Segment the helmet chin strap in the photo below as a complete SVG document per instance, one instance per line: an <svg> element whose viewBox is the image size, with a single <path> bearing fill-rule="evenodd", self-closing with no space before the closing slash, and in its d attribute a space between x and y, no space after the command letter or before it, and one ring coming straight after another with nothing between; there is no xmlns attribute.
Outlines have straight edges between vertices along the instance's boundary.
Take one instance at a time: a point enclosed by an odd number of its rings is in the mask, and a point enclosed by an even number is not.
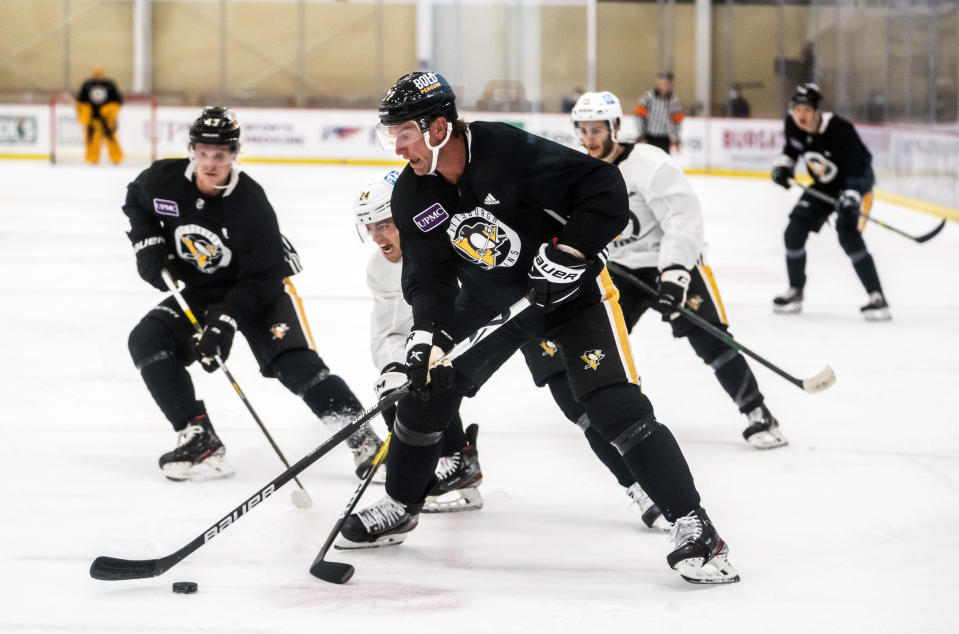
<svg viewBox="0 0 959 634"><path fill-rule="evenodd" d="M430 145L430 136L428 128L423 134L425 142L427 146L432 152L432 161L430 171L427 173L430 175L435 174L435 170L438 162L439 150L448 142L452 135L453 123L447 122L447 133L445 137L438 145L434 146Z"/></svg>

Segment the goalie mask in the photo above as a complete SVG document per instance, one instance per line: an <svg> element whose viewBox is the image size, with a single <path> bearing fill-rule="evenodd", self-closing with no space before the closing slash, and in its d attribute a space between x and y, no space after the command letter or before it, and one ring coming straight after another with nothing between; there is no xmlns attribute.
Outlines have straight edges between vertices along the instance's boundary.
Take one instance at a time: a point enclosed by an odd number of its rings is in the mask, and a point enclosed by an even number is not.
<svg viewBox="0 0 959 634"><path fill-rule="evenodd" d="M417 141L421 134L432 153L433 157L430 174L435 172L439 149L443 147L452 135L453 124L458 118L455 102L455 94L446 79L437 73L417 71L403 76L390 88L379 105L379 123L377 127L378 138L384 149L395 152L397 147ZM429 125L437 118L443 116L447 122L447 134L437 146L430 145Z"/></svg>
<svg viewBox="0 0 959 634"><path fill-rule="evenodd" d="M573 108L571 114L576 136L579 137L579 122L607 121L610 132L610 138L613 143L617 142L617 132L622 116L622 108L619 100L612 92L605 91L601 92L587 92L580 97Z"/></svg>
<svg viewBox="0 0 959 634"><path fill-rule="evenodd" d="M391 197L394 185L401 172L395 169L389 171L382 175L368 180L362 187L354 203L354 210L356 229L362 241L366 242L367 226L391 218Z"/></svg>

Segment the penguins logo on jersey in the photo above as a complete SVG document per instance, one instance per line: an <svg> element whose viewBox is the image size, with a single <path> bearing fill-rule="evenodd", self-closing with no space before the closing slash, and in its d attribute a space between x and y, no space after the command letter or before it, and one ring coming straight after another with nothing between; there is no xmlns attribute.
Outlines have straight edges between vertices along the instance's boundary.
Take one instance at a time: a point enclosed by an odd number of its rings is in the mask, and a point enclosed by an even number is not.
<svg viewBox="0 0 959 634"><path fill-rule="evenodd" d="M190 224L177 227L174 234L177 254L180 258L194 264L199 272L211 274L220 269L229 266L232 258L232 251L224 245L220 237L208 229L197 225Z"/></svg>
<svg viewBox="0 0 959 634"><path fill-rule="evenodd" d="M692 295L687 298L686 304L694 311L698 311L704 300L704 298L700 295Z"/></svg>
<svg viewBox="0 0 959 634"><path fill-rule="evenodd" d="M583 369L598 370L598 366L600 361L605 358L606 355L599 349L594 349L592 350L588 350L580 357L586 364Z"/></svg>
<svg viewBox="0 0 959 634"><path fill-rule="evenodd" d="M448 236L458 254L467 260L475 263L487 270L497 267L512 267L517 260L522 246L519 237L514 230L483 208L477 207L471 211L454 215L447 230Z"/></svg>
<svg viewBox="0 0 959 634"><path fill-rule="evenodd" d="M287 324L282 322L273 325L270 329L274 340L282 340L287 332L291 329Z"/></svg>
<svg viewBox="0 0 959 634"><path fill-rule="evenodd" d="M634 242L640 238L640 224L636 215L630 210L628 213L628 218L626 226L612 242L612 247L621 247Z"/></svg>
<svg viewBox="0 0 959 634"><path fill-rule="evenodd" d="M838 166L831 160L819 152L808 151L803 154L803 158L810 173L819 183L829 183L838 175Z"/></svg>
<svg viewBox="0 0 959 634"><path fill-rule="evenodd" d="M551 341L547 340L543 340L539 344L543 351L542 356L554 357L557 351L556 345Z"/></svg>

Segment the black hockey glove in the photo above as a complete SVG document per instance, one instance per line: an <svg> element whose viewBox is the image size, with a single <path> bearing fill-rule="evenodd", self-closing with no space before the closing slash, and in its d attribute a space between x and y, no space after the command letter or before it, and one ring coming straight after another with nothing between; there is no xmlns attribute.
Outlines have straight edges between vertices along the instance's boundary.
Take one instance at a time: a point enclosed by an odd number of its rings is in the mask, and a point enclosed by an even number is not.
<svg viewBox="0 0 959 634"><path fill-rule="evenodd" d="M680 316L679 309L684 303L691 277L689 271L680 265L674 265L666 268L660 273L658 287L658 295L655 308L662 314L663 321L670 321Z"/></svg>
<svg viewBox="0 0 959 634"><path fill-rule="evenodd" d="M405 365L397 362L391 362L384 367L374 386L374 392L378 400L381 400L393 392L404 384L408 380L409 370ZM391 433L396 414L396 405L395 403L388 408L383 410L381 413L388 429Z"/></svg>
<svg viewBox="0 0 959 634"><path fill-rule="evenodd" d="M771 175L773 182L788 190L791 186L790 180L795 178L794 170L795 161L786 155L782 155L775 161Z"/></svg>
<svg viewBox="0 0 959 634"><path fill-rule="evenodd" d="M862 202L861 194L857 190L847 189L842 192L837 202L837 211L840 215L847 214L855 217L860 215Z"/></svg>
<svg viewBox="0 0 959 634"><path fill-rule="evenodd" d="M236 321L221 311L217 310L207 310L205 320L206 325L201 334L194 335L194 346L197 357L206 372L214 372L219 366L214 357L218 354L225 361L228 357L231 350L233 340L237 327Z"/></svg>
<svg viewBox="0 0 959 634"><path fill-rule="evenodd" d="M562 304L575 298L581 292L582 275L590 263L556 247L557 239L553 238L553 244L545 243L541 245L530 270L529 297L534 305L547 311L551 311Z"/></svg>
<svg viewBox="0 0 959 634"><path fill-rule="evenodd" d="M409 369L409 378L411 382L411 395L425 401L433 394L452 387L455 372L450 361L443 358L453 346L453 341L449 334L441 328L427 328L415 326L406 340L406 364Z"/></svg>
<svg viewBox="0 0 959 634"><path fill-rule="evenodd" d="M142 279L159 290L163 291L168 290L161 276L161 271L166 268L175 279L174 266L176 259L173 253L168 249L164 236L152 235L140 239L133 243L138 273Z"/></svg>

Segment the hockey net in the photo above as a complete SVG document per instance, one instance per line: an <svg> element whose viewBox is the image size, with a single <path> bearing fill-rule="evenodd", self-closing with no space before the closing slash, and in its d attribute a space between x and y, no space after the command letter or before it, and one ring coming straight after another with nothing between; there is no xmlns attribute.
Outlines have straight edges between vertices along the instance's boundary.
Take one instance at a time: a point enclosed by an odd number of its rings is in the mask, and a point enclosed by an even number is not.
<svg viewBox="0 0 959 634"><path fill-rule="evenodd" d="M149 95L124 95L117 124L117 137L124 154L124 164L147 164L157 158L157 101ZM76 102L73 96L64 92L52 98L50 102L50 116L51 134L50 161L56 164L74 164L83 162L85 153L85 133L77 119ZM101 162L109 163L105 145L101 153Z"/></svg>

